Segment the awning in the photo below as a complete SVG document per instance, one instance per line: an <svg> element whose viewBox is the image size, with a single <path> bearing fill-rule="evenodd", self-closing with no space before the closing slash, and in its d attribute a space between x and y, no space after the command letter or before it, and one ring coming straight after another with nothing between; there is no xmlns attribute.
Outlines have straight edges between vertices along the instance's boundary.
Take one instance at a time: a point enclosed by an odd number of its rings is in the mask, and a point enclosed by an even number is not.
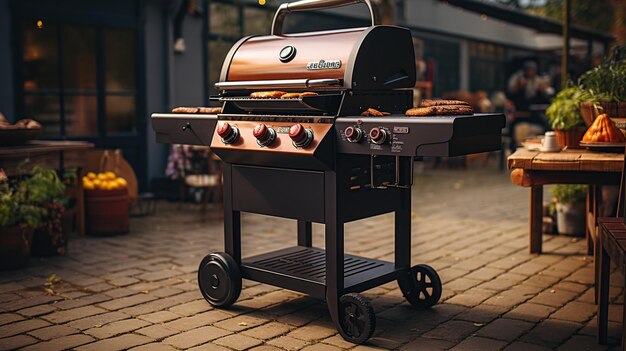
<svg viewBox="0 0 626 351"><path fill-rule="evenodd" d="M533 29L541 33L562 34L562 22L549 18L533 15L521 10L516 9L500 4L478 0L440 0L440 1L477 13L509 23L528 28ZM611 42L615 39L611 34L596 30L591 29L576 25L570 25L570 37L586 40L599 41L606 44Z"/></svg>

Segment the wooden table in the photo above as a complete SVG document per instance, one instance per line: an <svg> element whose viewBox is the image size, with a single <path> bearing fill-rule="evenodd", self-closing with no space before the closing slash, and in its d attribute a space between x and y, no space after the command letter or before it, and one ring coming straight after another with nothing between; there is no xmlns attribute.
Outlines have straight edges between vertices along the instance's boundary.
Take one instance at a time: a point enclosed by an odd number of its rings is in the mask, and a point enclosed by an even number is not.
<svg viewBox="0 0 626 351"><path fill-rule="evenodd" d="M82 171L87 161L86 152L94 146L92 143L75 141L32 141L25 144L17 146L0 146L0 167L4 170L8 176L17 176L29 171L36 165L41 165L45 167L60 170L76 168L77 175L74 187L70 187L67 191L69 195L76 198L77 228L79 235L84 235L85 231L84 213L85 209L84 204L84 194L82 186ZM23 170L19 167L27 158L30 161Z"/></svg>
<svg viewBox="0 0 626 351"><path fill-rule="evenodd" d="M530 241L529 248L531 253L542 253L543 191L543 185L554 184L588 184L587 205L587 228L586 232L588 249L589 254L592 254L597 230L597 210L600 197L597 193L596 185L619 185L624 161L624 154L618 153L602 153L592 152L582 149L567 150L555 153L548 153L520 148L508 158L508 168L512 169L511 178L513 184L530 188Z"/></svg>

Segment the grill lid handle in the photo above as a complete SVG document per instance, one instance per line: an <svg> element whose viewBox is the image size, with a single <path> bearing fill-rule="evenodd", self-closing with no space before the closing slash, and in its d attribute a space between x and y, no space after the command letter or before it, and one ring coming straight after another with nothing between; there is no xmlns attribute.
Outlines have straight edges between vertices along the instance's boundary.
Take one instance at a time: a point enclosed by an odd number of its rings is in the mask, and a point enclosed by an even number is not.
<svg viewBox="0 0 626 351"><path fill-rule="evenodd" d="M370 14L372 26L376 25L376 14L372 4L371 4L370 0L301 0L290 3L283 3L278 9L274 17L273 21L271 34L279 36L283 34L282 30L283 22L287 14L293 12L309 11L326 9L345 6L359 3L363 3L368 7Z"/></svg>

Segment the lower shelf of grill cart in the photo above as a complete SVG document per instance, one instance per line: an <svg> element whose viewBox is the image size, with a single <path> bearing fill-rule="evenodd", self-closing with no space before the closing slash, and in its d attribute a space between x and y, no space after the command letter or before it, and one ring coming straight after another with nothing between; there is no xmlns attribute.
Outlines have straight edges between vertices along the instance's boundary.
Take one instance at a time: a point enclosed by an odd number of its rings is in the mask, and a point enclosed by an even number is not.
<svg viewBox="0 0 626 351"><path fill-rule="evenodd" d="M326 289L326 254L324 249L295 246L243 259L241 270L243 278L252 280L296 291L308 294L315 297L324 298ZM344 288L342 293L363 291L386 283L395 280L399 270L395 268L394 263L344 254Z"/></svg>

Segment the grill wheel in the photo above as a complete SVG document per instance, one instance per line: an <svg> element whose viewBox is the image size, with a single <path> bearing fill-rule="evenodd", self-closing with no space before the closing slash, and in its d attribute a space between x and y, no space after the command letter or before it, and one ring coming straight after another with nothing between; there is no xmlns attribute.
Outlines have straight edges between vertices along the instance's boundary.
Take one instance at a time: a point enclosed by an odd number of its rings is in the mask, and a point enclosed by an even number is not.
<svg viewBox="0 0 626 351"><path fill-rule="evenodd" d="M226 253L211 253L204 257L200 264L198 271L198 283L203 297L212 305L217 307L226 308L233 304L238 298L240 294L242 286L242 280L240 271L238 266L234 259Z"/></svg>
<svg viewBox="0 0 626 351"><path fill-rule="evenodd" d="M376 317L372 306L367 298L357 293L348 293L340 297L340 333L343 338L348 341L356 344L360 344L371 338L376 326Z"/></svg>
<svg viewBox="0 0 626 351"><path fill-rule="evenodd" d="M404 296L409 303L415 307L420 308L429 308L438 303L442 293L442 285L441 280L434 268L424 264L420 264L413 267L403 276L398 279L398 283Z"/></svg>

